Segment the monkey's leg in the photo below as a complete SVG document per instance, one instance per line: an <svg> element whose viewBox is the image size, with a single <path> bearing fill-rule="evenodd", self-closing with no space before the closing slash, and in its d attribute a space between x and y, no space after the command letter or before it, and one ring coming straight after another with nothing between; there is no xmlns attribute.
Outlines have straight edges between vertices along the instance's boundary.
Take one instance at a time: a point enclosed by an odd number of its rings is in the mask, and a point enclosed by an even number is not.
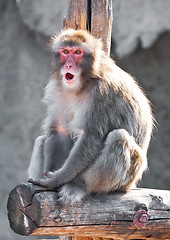
<svg viewBox="0 0 170 240"><path fill-rule="evenodd" d="M62 167L62 166L69 154L72 147L72 141L70 137L66 135L62 135L57 133L52 133L46 140L44 144L44 156L45 160L44 165L44 173L46 173L50 171L55 171Z"/></svg>
<svg viewBox="0 0 170 240"><path fill-rule="evenodd" d="M106 139L105 144L100 156L96 159L94 163L84 172L84 178L89 192L106 192L114 190L126 190L131 187L135 186L136 182L140 179L143 172L147 166L147 162L145 154L142 154L142 150L136 143L134 139L129 134L126 130L122 129L118 129L113 131L109 133Z"/></svg>
<svg viewBox="0 0 170 240"><path fill-rule="evenodd" d="M34 146L32 155L30 165L28 171L28 176L29 178L38 179L42 177L43 175L44 158L43 149L45 139L45 135L41 136L39 136L36 140Z"/></svg>
<svg viewBox="0 0 170 240"><path fill-rule="evenodd" d="M44 142L43 140L43 152L37 156L37 152L41 149L39 140L37 140L35 150L33 156L34 154L34 160L38 159L39 161L39 155L43 156L44 162L42 167L40 163L41 171L41 173L44 173L48 171L54 171L62 167L63 164L68 156L71 149L73 145L72 141L69 136L62 136L58 134L54 133L49 136ZM58 192L59 196L58 203L64 205L73 205L75 201L76 202L81 200L86 194L86 188L85 184L82 179L80 179L78 175L75 179L59 188ZM39 181L36 181L40 178L35 178L31 177L34 178L28 181L38 185L39 185ZM44 175L48 177L48 173ZM51 189L53 189L56 187L52 187ZM48 187L50 190L50 186ZM34 167L33 164L32 167Z"/></svg>
<svg viewBox="0 0 170 240"><path fill-rule="evenodd" d="M67 157L68 156L73 144L69 136L67 136L61 135L57 133L53 133L49 136L40 136L36 141L34 147L30 166L28 171L29 175L29 182L34 183L32 184L40 185L39 183L39 179L43 178L45 175L48 179L48 175L47 172L50 173L50 171L55 171L60 168L61 168ZM55 189L54 185L51 189Z"/></svg>

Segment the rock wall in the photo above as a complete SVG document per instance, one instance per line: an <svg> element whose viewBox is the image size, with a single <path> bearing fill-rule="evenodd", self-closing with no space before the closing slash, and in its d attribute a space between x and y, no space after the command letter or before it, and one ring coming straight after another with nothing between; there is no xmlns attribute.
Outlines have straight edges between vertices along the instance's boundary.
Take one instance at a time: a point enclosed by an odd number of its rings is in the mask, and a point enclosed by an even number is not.
<svg viewBox="0 0 170 240"><path fill-rule="evenodd" d="M169 78L170 70L170 51L169 47L170 41L170 32L161 36L159 40L150 48L146 50L143 50L140 48L132 54L121 59L117 59L117 63L125 70L135 77L144 90L151 102L154 115L156 120L155 124L155 128L149 150L148 154L149 170L144 176L140 185L142 187L155 188L166 189L170 189L170 161L169 157L170 151L170 88L170 76Z"/></svg>
<svg viewBox="0 0 170 240"><path fill-rule="evenodd" d="M41 131L40 127L45 111L44 106L40 103L43 96L43 90L50 76L50 56L48 46L49 36L59 31L62 27L62 20L67 8L67 1L45 0L0 0L0 107L1 111L0 120L0 151L1 153L0 164L1 173L0 178L0 228L4 230L0 232L0 239L6 240L25 239L17 235L9 228L6 211L6 203L9 192L18 184L27 180L26 171L28 167L35 138L39 135ZM140 186L156 188L168 189L170 184L170 146L169 142L170 132L170 128L169 124L170 118L170 86L169 82L170 66L170 33L168 33L170 18L168 12L170 8L170 2L167 0L143 0L141 5L141 0L113 0L114 11L113 40L112 54L119 65L138 79L139 83L144 89L152 103L157 122L157 129L154 133L148 155L150 171L144 177Z"/></svg>
<svg viewBox="0 0 170 240"><path fill-rule="evenodd" d="M165 32L170 30L170 16L169 12L170 2L169 0L160 1L162 0L127 0L129 1L123 0L113 0L114 17L113 30L113 38L116 44L116 53L122 57L130 53L136 49L138 45L145 49L151 47L152 45L157 39L161 33Z"/></svg>
<svg viewBox="0 0 170 240"><path fill-rule="evenodd" d="M170 4L169 0L127 0L113 0L113 26L112 37L115 43L115 48L116 54L122 57L134 51L140 44L142 48L150 48L157 39L161 33L165 32L170 30L170 17L169 10ZM36 0L38 1L30 0L29 1L23 0L17 0L20 14L23 22L31 29L41 33L48 36L57 32L62 28L62 20L65 15L67 8L67 0L62 1L48 0Z"/></svg>

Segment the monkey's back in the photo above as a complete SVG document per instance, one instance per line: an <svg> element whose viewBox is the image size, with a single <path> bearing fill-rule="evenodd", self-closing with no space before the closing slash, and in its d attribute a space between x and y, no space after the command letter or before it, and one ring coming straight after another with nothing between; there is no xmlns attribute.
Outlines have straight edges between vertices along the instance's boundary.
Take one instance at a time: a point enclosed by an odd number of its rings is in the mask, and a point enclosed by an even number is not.
<svg viewBox="0 0 170 240"><path fill-rule="evenodd" d="M131 136L133 136L136 142L143 150L147 151L153 126L153 118L149 100L147 98L144 93L139 86L134 78L129 74L124 71L120 68L109 58L108 58L105 65L105 60L100 71L108 74L102 74L102 80L101 77L96 86L96 93L95 104L94 104L96 113L98 110L97 116L102 119L97 122L101 121L105 123L106 132L111 130L118 129L124 129L128 131Z"/></svg>

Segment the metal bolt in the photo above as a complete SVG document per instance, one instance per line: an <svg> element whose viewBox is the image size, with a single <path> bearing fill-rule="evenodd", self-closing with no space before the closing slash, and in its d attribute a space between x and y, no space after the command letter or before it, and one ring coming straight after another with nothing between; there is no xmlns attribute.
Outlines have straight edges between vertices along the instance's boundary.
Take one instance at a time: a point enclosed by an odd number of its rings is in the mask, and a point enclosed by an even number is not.
<svg viewBox="0 0 170 240"><path fill-rule="evenodd" d="M134 224L137 228L141 228L145 227L148 222L148 213L144 210L139 210L134 216L133 221Z"/></svg>

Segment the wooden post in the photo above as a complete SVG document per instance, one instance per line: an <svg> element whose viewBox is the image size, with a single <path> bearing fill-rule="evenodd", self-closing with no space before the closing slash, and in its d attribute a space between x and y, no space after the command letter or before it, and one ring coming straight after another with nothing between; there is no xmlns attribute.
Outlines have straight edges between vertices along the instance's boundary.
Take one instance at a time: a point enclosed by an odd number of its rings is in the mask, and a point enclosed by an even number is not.
<svg viewBox="0 0 170 240"><path fill-rule="evenodd" d="M102 39L104 47L104 49L110 56L111 39L112 21L112 0L91 0L91 32L95 37L100 38Z"/></svg>
<svg viewBox="0 0 170 240"><path fill-rule="evenodd" d="M61 235L66 236L74 236L75 240L80 239L82 240L103 238L120 239L170 239L170 191L147 189L135 189L125 193L112 193L87 197L84 201L76 204L70 207L65 207L57 205L57 192L49 191L44 191L44 189L30 184L21 184L10 192L8 202L8 215L11 228L17 233L21 235L50 235L57 236Z"/></svg>
<svg viewBox="0 0 170 240"><path fill-rule="evenodd" d="M72 28L74 29L78 29L89 30L95 37L100 38L102 39L104 47L104 49L109 55L110 53L111 39L112 17L112 0L69 0L68 6L68 10L67 15L64 21L64 29Z"/></svg>
<svg viewBox="0 0 170 240"><path fill-rule="evenodd" d="M79 29L86 30L87 28L86 23L87 25L88 17L87 18L88 10L88 0L68 0L68 10L66 18L65 17L63 25L64 29L72 28L76 30Z"/></svg>

